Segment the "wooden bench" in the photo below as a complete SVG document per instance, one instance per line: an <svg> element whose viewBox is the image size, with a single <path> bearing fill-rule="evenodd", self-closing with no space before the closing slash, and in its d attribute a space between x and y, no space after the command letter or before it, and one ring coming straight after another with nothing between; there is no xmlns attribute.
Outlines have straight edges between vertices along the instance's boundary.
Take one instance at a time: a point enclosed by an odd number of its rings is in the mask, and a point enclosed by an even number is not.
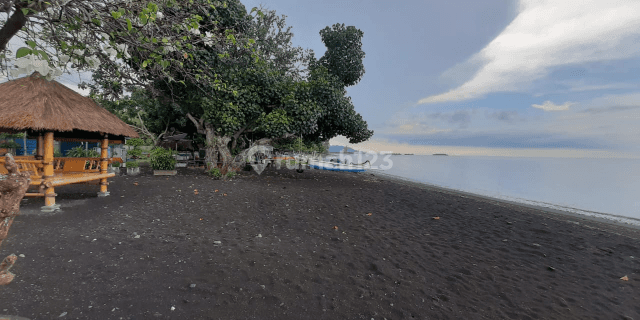
<svg viewBox="0 0 640 320"><path fill-rule="evenodd" d="M78 158L66 157L64 158L54 158L53 165L54 171L54 175L49 183L52 187L70 184L81 183L90 183L93 181L99 181L99 179L114 177L116 173L100 173L100 158ZM30 186L37 186L40 192L32 193L28 193L24 196L45 196L42 192L44 179L43 174L44 165L41 160L36 160L31 156L18 156L14 158L18 167L18 172L29 172L31 176ZM0 174L9 174L4 165L4 158L0 158ZM108 162L122 162L122 158L111 158Z"/></svg>

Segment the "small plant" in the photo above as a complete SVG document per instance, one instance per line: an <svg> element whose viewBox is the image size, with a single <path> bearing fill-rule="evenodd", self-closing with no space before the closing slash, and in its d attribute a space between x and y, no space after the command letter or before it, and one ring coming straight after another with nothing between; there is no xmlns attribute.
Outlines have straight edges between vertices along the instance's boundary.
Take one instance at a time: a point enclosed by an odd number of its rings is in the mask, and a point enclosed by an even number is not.
<svg viewBox="0 0 640 320"><path fill-rule="evenodd" d="M207 173L215 179L220 179L222 176L222 174L219 168L213 167L215 168L210 169Z"/></svg>
<svg viewBox="0 0 640 320"><path fill-rule="evenodd" d="M142 154L142 150L137 147L136 147L133 149L128 151L128 154L130 158L136 159L140 158Z"/></svg>
<svg viewBox="0 0 640 320"><path fill-rule="evenodd" d="M136 161L127 161L126 163L126 167L129 168L135 168L139 167L139 163Z"/></svg>
<svg viewBox="0 0 640 320"><path fill-rule="evenodd" d="M229 171L228 173L227 171L226 178L230 179L235 177L238 174L234 171Z"/></svg>
<svg viewBox="0 0 640 320"><path fill-rule="evenodd" d="M61 151L59 150L54 150L54 157L63 157L63 155Z"/></svg>
<svg viewBox="0 0 640 320"><path fill-rule="evenodd" d="M167 149L159 147L153 149L150 153L151 157L150 160L150 164L153 170L175 170L176 159L174 159L172 150Z"/></svg>
<svg viewBox="0 0 640 320"><path fill-rule="evenodd" d="M119 168L121 164L120 163L119 161L115 161L112 163L112 167L117 168Z"/></svg>

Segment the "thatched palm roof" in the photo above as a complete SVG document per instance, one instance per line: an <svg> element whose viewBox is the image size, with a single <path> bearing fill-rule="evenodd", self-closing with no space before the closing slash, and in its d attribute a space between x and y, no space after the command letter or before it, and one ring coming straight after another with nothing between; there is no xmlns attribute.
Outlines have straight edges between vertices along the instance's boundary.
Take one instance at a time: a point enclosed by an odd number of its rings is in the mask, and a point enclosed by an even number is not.
<svg viewBox="0 0 640 320"><path fill-rule="evenodd" d="M0 84L0 129L15 131L27 131L31 132L54 131L54 137L70 139L99 138L101 132L109 134L110 139L115 138L119 140L125 137L138 137L138 135L132 128L110 112L98 105L91 99L83 96L56 81L48 81L36 71L32 75Z"/></svg>

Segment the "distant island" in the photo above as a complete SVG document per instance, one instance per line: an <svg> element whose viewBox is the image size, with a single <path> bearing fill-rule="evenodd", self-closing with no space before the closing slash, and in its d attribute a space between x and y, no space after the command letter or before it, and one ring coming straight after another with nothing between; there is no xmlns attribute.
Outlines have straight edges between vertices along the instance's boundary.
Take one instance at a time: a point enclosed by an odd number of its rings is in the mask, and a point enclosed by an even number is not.
<svg viewBox="0 0 640 320"><path fill-rule="evenodd" d="M392 155L403 155L400 153L392 153Z"/></svg>
<svg viewBox="0 0 640 320"><path fill-rule="evenodd" d="M404 154L407 155L415 155L411 153L406 153L408 154Z"/></svg>
<svg viewBox="0 0 640 320"><path fill-rule="evenodd" d="M447 154L441 153L437 153L432 155L436 156L449 156Z"/></svg>
<svg viewBox="0 0 640 320"><path fill-rule="evenodd" d="M349 148L348 148L345 146L335 145L331 145L328 151L331 153L337 153L341 152L346 153L352 153L357 152L356 150ZM346 147L346 151L345 149Z"/></svg>

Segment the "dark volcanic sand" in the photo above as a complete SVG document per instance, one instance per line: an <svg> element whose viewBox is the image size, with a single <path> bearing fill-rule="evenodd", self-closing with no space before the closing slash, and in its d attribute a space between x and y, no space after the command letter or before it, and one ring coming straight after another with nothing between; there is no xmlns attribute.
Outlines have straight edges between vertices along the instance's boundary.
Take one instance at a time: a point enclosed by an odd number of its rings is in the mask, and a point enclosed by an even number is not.
<svg viewBox="0 0 640 320"><path fill-rule="evenodd" d="M152 176L146 167L142 175L135 177L120 176L111 180L109 197L97 198L98 186L79 185L56 188L63 211L53 215L39 213L43 198L28 199L0 251L2 257L12 253L25 255L12 270L17 275L13 283L0 289L0 314L39 319L78 319L510 319L640 319L640 231L628 229L587 220L424 189L365 174L314 171L270 170L257 177L254 173L229 181L213 180L192 169L180 169L177 177Z"/></svg>

